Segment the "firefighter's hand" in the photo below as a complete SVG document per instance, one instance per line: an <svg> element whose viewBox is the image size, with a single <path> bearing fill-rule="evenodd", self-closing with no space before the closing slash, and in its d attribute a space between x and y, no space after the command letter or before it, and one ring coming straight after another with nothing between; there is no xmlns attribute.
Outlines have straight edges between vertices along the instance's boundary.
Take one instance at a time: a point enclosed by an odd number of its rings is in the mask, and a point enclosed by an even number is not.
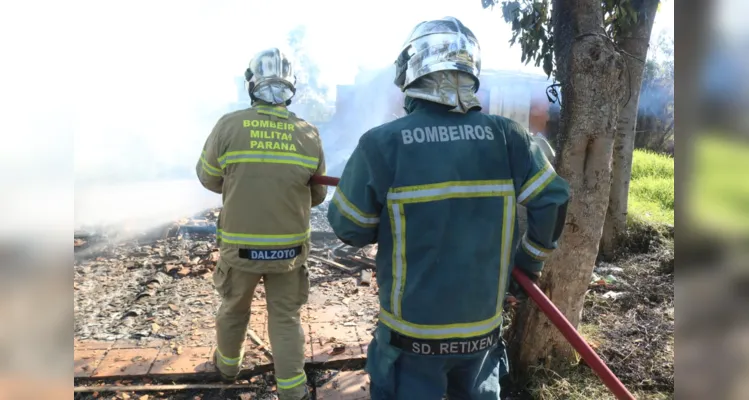
<svg viewBox="0 0 749 400"><path fill-rule="evenodd" d="M513 277L510 282L509 291L509 295L507 299L508 303L513 306L526 300L527 300L527 295L520 284ZM525 271L519 268L515 268L520 272L530 279L532 282L537 283L540 277L540 273L536 274Z"/></svg>

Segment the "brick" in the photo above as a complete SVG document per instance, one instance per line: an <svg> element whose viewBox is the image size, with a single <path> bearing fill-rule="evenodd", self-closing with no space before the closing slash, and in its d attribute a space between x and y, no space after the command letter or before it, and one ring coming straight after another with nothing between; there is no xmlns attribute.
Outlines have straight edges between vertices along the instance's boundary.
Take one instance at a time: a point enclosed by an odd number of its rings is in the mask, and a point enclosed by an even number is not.
<svg viewBox="0 0 749 400"><path fill-rule="evenodd" d="M370 322L357 322L356 329L357 335L360 341L368 343L373 339L373 333L376 327L376 323Z"/></svg>
<svg viewBox="0 0 749 400"><path fill-rule="evenodd" d="M74 377L78 378L83 377L90 377L95 371L107 352L107 350L82 350L74 349Z"/></svg>
<svg viewBox="0 0 749 400"><path fill-rule="evenodd" d="M86 340L82 341L78 341L75 345L74 349L87 350L108 350L113 346L114 342L112 341L103 341Z"/></svg>
<svg viewBox="0 0 749 400"><path fill-rule="evenodd" d="M181 354L177 354L176 350L165 346L160 352L153 363L148 374L157 375L184 374L208 372L215 372L215 368L212 362L213 347L180 347Z"/></svg>
<svg viewBox="0 0 749 400"><path fill-rule="evenodd" d="M161 339L146 339L142 340L126 339L116 340L112 346L112 349L127 349L150 348L160 348L164 345L165 341Z"/></svg>
<svg viewBox="0 0 749 400"><path fill-rule="evenodd" d="M253 299L251 304L251 308L253 312L267 312L267 304L265 299L261 299Z"/></svg>
<svg viewBox="0 0 749 400"><path fill-rule="evenodd" d="M317 400L366 400L370 399L369 390L369 376L363 371L342 371L331 380L321 387L317 389Z"/></svg>
<svg viewBox="0 0 749 400"><path fill-rule="evenodd" d="M311 362L316 363L322 363L343 360L357 359L367 357L363 352L362 354L361 346L356 342L349 342L345 343L329 343L321 345L314 343L312 345L312 358Z"/></svg>
<svg viewBox="0 0 749 400"><path fill-rule="evenodd" d="M120 376L143 375L147 374L153 362L159 353L159 349L112 349L106 355L97 368L92 377L111 377Z"/></svg>
<svg viewBox="0 0 749 400"><path fill-rule="evenodd" d="M358 337L355 326L345 326L337 324L314 322L310 324L310 334L312 337L313 343L318 344L323 344L326 342L333 340L343 342L358 342Z"/></svg>
<svg viewBox="0 0 749 400"><path fill-rule="evenodd" d="M310 331L312 350L312 362L317 363L340 360L363 357L362 349L357 336L355 327L348 327L325 323L310 323ZM342 345L346 348L339 354L334 354L334 349Z"/></svg>
<svg viewBox="0 0 749 400"><path fill-rule="evenodd" d="M309 304L305 303L302 307L301 312L301 319L303 323L307 323L310 322L311 314L310 308Z"/></svg>
<svg viewBox="0 0 749 400"><path fill-rule="evenodd" d="M184 344L191 347L211 347L216 345L216 329L205 328L207 329L196 329L192 331L191 335L186 338L187 339Z"/></svg>
<svg viewBox="0 0 749 400"><path fill-rule="evenodd" d="M340 322L342 318L341 316L348 315L349 311L347 306L338 304L325 305L317 304L310 304L310 323L323 323Z"/></svg>

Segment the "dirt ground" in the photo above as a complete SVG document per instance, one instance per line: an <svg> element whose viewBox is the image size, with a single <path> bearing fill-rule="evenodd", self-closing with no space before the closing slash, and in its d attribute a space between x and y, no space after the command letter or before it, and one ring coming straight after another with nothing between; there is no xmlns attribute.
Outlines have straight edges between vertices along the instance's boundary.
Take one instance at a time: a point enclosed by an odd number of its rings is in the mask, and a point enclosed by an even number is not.
<svg viewBox="0 0 749 400"><path fill-rule="evenodd" d="M582 323L579 330L612 371L638 399L671 399L674 395L674 258L672 230L658 231L648 228L631 233L619 256L610 263L600 262L595 269L585 301ZM578 364L559 374L539 368L531 373L533 377L529 390L535 399L610 399L614 398L586 365Z"/></svg>

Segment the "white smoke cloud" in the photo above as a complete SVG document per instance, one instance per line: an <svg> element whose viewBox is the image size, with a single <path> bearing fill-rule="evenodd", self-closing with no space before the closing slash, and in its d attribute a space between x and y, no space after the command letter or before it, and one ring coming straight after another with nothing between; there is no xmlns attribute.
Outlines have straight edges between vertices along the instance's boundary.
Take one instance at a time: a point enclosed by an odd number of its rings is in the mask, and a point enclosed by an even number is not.
<svg viewBox="0 0 749 400"><path fill-rule="evenodd" d="M120 3L75 0L58 5L48 2L16 2L0 12L0 34L11 39L3 52L9 59L24 60L1 75L4 90L2 155L13 169L5 169L6 182L26 182L29 191L16 190L18 203L44 209L45 202L54 201L60 209L58 223L70 223L63 210L75 210L75 225L145 219L158 224L220 202L220 197L202 190L193 174L204 141L217 119L237 101L235 78L241 76L251 56L261 49L286 43L287 32L300 24L307 28L309 54L320 68L319 81L335 93L336 84L352 84L360 68L375 69L391 64L408 32L420 21L452 14L471 27L483 45L484 68L534 70L520 65L519 49L509 47L510 30L498 11L482 10L479 0L457 7L452 0L402 2L389 0L362 8L362 4L332 0L269 2L247 2L236 0L214 3L193 0L135 1ZM325 137L331 160L343 160L363 132L391 118L382 95L393 87L391 77L383 71L382 86L374 85L343 118L350 122L324 132L338 135ZM54 223L39 213L28 213L25 218ZM29 184L42 177L44 185Z"/></svg>

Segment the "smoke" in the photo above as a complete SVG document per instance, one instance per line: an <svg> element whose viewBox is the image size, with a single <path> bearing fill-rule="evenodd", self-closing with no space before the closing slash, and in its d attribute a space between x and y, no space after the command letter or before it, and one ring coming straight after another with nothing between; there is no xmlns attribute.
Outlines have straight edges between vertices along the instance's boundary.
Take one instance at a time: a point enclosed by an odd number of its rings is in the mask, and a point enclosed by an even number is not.
<svg viewBox="0 0 749 400"><path fill-rule="evenodd" d="M396 119L405 115L404 104L404 95L393 82L395 73L393 65L383 68L360 70L354 85L341 85L337 87L335 113L334 117L320 128L326 155L329 175L340 175L350 155L357 144L362 134L373 128ZM527 74L510 71L484 70L480 77L480 88L477 94L482 106L482 112L511 118L535 133L541 132L549 136L554 125L549 122L552 118L549 112L559 107L549 103L546 94L546 89L551 82L543 74Z"/></svg>
<svg viewBox="0 0 749 400"><path fill-rule="evenodd" d="M75 60L72 88L64 94L73 107L68 116L70 132L74 132L75 227L136 221L157 225L220 203L221 197L202 189L195 176L195 167L204 142L220 115L249 106L241 77L253 54L268 47L288 46L297 62L298 90L290 109L320 128L330 175L338 175L363 132L403 115L403 96L392 82L393 66L377 68L391 63L408 32L420 21L452 14L470 26L481 42L484 68L521 69L519 49L506 46L511 31L498 14L481 9L479 3L456 12L453 2L441 1L409 5L399 2L380 9L401 9L397 14L383 11L376 15L340 18L338 14L357 15L358 7L340 4L328 7L317 3L278 4L234 1L214 5L201 2L137 2L124 6L90 2L82 14L98 16L71 27L73 48L57 58Z"/></svg>
<svg viewBox="0 0 749 400"><path fill-rule="evenodd" d="M393 67L368 70L361 70L354 85L341 85L337 86L336 103L336 113L332 120L321 131L321 137L323 141L329 175L340 176L348 158L358 143L360 138L366 131L404 115L403 104L403 95L393 83L394 70Z"/></svg>
<svg viewBox="0 0 749 400"><path fill-rule="evenodd" d="M321 69L310 53L309 42L310 42L306 26L300 25L290 31L287 40L295 65L296 85L296 93L289 108L299 116L314 124L330 119L333 110L329 107L327 98L328 88L320 79Z"/></svg>
<svg viewBox="0 0 749 400"><path fill-rule="evenodd" d="M642 85L638 105L638 113L643 116L648 115L663 117L669 107L673 105L674 97L674 37L663 32L656 36L654 31L643 73Z"/></svg>
<svg viewBox="0 0 749 400"><path fill-rule="evenodd" d="M138 222L139 226L146 228L220 204L220 197L203 189L195 177L195 168L205 140L217 120L225 110L217 107L213 109L188 101L173 100L166 96L157 96L142 107L130 106L131 118L121 118L119 110L91 105L79 121L75 136L75 195L75 228L94 225Z"/></svg>

